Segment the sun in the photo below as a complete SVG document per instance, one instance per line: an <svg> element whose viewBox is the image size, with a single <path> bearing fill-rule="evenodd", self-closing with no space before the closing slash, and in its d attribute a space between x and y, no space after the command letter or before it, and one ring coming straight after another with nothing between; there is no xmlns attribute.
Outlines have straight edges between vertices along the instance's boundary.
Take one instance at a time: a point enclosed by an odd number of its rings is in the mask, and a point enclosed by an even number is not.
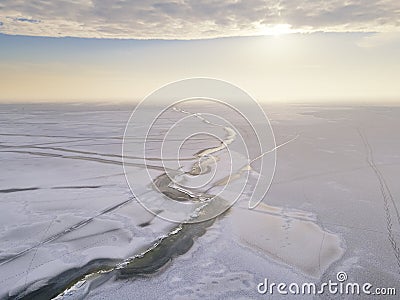
<svg viewBox="0 0 400 300"><path fill-rule="evenodd" d="M262 28L260 28L260 34L263 35L267 35L278 36L292 33L295 31L292 29L292 25L288 24L273 24L275 25L269 24L271 25L262 26Z"/></svg>

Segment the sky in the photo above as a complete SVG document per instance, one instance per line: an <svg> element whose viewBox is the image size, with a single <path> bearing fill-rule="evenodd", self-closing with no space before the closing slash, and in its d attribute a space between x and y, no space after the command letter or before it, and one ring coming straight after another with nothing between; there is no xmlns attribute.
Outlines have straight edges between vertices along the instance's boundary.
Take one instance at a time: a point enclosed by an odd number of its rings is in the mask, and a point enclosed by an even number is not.
<svg viewBox="0 0 400 300"><path fill-rule="evenodd" d="M400 2L396 0L357 0L307 1L303 0L191 1L65 0L0 0L0 101L92 101L139 100L166 83L190 77L211 77L229 81L244 89L260 101L302 101L370 101L400 103Z"/></svg>

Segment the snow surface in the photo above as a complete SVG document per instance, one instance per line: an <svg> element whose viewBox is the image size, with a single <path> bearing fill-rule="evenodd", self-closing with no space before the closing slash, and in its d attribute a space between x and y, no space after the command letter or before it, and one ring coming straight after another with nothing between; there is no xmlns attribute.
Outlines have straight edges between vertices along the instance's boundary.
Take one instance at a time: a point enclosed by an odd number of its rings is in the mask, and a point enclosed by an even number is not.
<svg viewBox="0 0 400 300"><path fill-rule="evenodd" d="M400 288L400 219L397 211L400 206L400 162L400 107L341 107L318 105L272 105L264 107L274 129L278 145L297 136L295 140L277 150L278 162L273 184L263 203L254 210L247 210L248 190L243 191L241 199L200 238L188 252L176 258L159 273L149 277L126 280L109 279L96 288L83 284L82 290L65 297L74 299L86 296L95 299L123 298L139 299L166 298L170 299L207 298L259 298L256 286L266 277L275 282L323 282L336 279L336 272L345 271L352 282L369 282L375 286ZM177 225L154 216L141 206L132 195L124 176L121 157L122 138L132 107L128 105L62 104L2 105L0 111L0 152L1 162L0 185L0 298L18 295L34 290L64 271L81 267L93 260L107 258L111 265L141 252L158 238L170 232ZM158 199L156 191L149 189L148 177L138 171L137 181L149 199ZM223 196L237 195L235 188L243 178L239 178ZM128 161L133 164L142 160L132 158ZM154 168L152 176L163 174ZM217 180L223 179L225 174L217 173ZM196 144L189 144L186 150L196 148ZM151 165L161 166L155 159ZM184 219L193 208L179 218ZM218 185L209 191L218 192Z"/></svg>

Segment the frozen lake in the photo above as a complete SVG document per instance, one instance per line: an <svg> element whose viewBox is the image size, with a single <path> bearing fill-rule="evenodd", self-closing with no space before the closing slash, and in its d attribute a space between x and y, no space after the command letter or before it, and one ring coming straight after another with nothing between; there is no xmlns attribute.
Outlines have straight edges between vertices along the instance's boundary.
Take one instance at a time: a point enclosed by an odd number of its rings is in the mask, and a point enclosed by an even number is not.
<svg viewBox="0 0 400 300"><path fill-rule="evenodd" d="M246 174L253 180L258 167L243 169L242 155L234 155L235 181L227 180L224 171L231 166L222 145L229 145L239 154L240 150L235 133L214 126L216 135L224 136L223 142L199 136L182 146L182 167L186 173L203 175L212 172L217 160L220 167L205 191L175 189L165 180L164 163L158 155L160 134L179 111L171 111L170 117L162 119L150 135L154 146L146 150L146 171L142 158L130 153L125 162L142 198L154 211L162 204L160 199L169 197L189 204L175 214L160 212L161 217L184 221L200 210L209 221L183 225L156 217L142 206L132 194L125 178L121 153L124 131L134 105L123 104L0 104L0 298L59 299L157 298L176 299L267 298L257 292L257 285L266 278L276 282L325 282L336 279L337 272L346 272L349 282L369 282L375 287L394 287L400 292L400 157L400 107L304 105L264 105L274 131L277 145L291 141L277 149L277 166L271 188L261 204L253 210L247 209L251 186L246 186L237 202L223 214L215 218L214 210L225 211L233 201L230 197ZM203 207L202 196L215 193L222 182L231 187L220 197L227 201ZM187 127L204 126L204 120L195 117ZM215 152L216 161L206 160ZM166 167L178 171L169 162ZM319 295L331 299L334 295ZM142 124L135 124L138 131Z"/></svg>

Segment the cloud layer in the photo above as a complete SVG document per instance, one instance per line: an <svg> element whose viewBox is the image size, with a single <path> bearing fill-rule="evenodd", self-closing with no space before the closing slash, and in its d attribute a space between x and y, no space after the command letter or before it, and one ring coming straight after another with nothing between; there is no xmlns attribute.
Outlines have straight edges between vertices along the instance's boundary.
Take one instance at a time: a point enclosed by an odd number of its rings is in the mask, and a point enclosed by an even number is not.
<svg viewBox="0 0 400 300"><path fill-rule="evenodd" d="M317 31L352 32L360 31L373 32L400 32L400 0L332 0L328 1L316 0L312 1L302 0L229 0L225 1L213 0L172 0L168 1L114 0L1 0L0 5L0 32L7 34L41 36L64 36L102 38L173 39L190 39L235 36L259 35L265 33L273 33L278 24L287 24L284 28L294 31L307 32Z"/></svg>

